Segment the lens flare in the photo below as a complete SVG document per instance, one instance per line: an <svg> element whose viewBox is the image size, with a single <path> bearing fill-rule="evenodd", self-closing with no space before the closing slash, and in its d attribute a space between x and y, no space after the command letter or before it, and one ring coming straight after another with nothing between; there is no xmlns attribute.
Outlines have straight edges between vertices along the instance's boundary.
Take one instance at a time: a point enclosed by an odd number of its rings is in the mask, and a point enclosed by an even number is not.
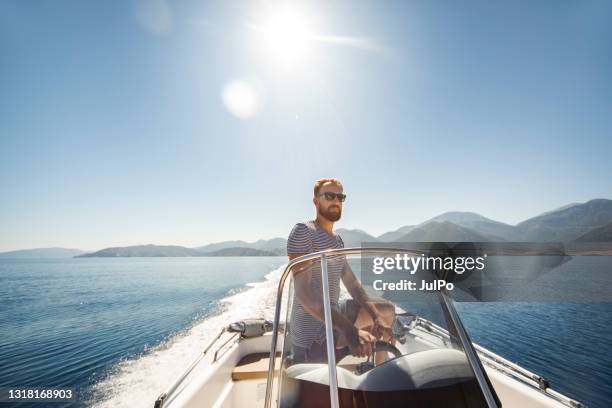
<svg viewBox="0 0 612 408"><path fill-rule="evenodd" d="M222 99L225 106L230 113L240 119L246 120L255 117L259 112L261 108L261 95L256 86L246 81L240 80L233 80L226 84L222 91Z"/></svg>

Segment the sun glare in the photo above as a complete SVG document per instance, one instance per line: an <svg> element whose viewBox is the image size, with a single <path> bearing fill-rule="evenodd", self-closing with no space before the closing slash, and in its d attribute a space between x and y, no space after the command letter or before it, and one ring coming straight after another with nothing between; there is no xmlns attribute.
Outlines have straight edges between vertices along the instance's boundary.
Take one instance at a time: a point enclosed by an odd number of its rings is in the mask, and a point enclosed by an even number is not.
<svg viewBox="0 0 612 408"><path fill-rule="evenodd" d="M312 50L313 36L305 16L298 13L292 10L278 10L270 15L266 22L261 26L257 27L262 35L263 44L269 57L272 58L285 66L290 66L305 60L310 54Z"/></svg>

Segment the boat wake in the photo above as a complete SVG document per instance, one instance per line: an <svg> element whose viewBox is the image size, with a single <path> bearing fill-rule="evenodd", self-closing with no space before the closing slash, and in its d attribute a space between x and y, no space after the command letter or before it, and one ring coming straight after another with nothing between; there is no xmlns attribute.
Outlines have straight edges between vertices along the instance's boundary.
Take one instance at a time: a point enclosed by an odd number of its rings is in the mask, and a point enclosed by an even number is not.
<svg viewBox="0 0 612 408"><path fill-rule="evenodd" d="M267 319L273 319L275 304L275 294L279 277L284 265L267 274L264 281L248 284L246 289L233 294L219 301L219 312L195 324L190 328L177 334L160 344L146 351L144 355L125 360L112 367L106 377L92 387L89 405L97 408L116 407L153 407L154 401L195 358L222 328L231 322L248 318L263 317Z"/></svg>

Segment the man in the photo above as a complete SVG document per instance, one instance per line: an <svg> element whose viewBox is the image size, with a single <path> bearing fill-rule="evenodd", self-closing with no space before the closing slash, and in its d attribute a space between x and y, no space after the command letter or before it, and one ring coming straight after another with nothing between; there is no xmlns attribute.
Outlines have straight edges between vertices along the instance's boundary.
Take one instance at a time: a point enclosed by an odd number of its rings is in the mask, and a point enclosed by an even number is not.
<svg viewBox="0 0 612 408"><path fill-rule="evenodd" d="M344 257L328 257L328 268L330 299L332 308L333 327L337 334L344 338L352 354L362 357L372 354L372 347L376 339L375 334L382 338L383 331L390 340L390 325L386 324L374 301L369 298ZM290 325L293 362L324 362L327 358L325 338L324 313L320 262L311 261L296 266L293 272L295 294ZM344 244L341 237L333 233L333 226L341 217L343 203L347 196L343 194L343 187L339 180L331 178L318 180L315 184L313 201L317 212L315 220L296 224L289 237L287 244L287 252L290 260L303 255L328 249L343 248ZM345 287L357 305L368 314L372 321L371 332L357 328L353 323L357 314L350 318L347 313L341 312L339 304L340 280L344 283Z"/></svg>

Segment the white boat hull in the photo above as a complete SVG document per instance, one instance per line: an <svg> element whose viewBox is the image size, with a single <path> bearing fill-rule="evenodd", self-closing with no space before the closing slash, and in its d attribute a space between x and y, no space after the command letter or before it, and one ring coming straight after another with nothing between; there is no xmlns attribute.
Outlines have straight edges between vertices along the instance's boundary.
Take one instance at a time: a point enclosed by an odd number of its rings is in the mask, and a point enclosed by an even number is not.
<svg viewBox="0 0 612 408"><path fill-rule="evenodd" d="M265 399L267 375L269 359L263 360L248 372L240 372L237 367L242 360L251 355L270 352L272 336L268 333L262 336L248 339L239 339L229 344L216 361L212 363L212 356L202 360L192 372L164 402L163 408L198 408L207 407L220 408L263 407ZM510 366L511 363L483 348L476 345L482 363L496 392L504 407L515 408L561 408L569 406L580 406L580 404L550 389L539 389L535 380L528 378L519 378ZM437 334L427 330L418 331L413 342L418 349L435 347L440 338ZM275 389L272 395L276 395Z"/></svg>

